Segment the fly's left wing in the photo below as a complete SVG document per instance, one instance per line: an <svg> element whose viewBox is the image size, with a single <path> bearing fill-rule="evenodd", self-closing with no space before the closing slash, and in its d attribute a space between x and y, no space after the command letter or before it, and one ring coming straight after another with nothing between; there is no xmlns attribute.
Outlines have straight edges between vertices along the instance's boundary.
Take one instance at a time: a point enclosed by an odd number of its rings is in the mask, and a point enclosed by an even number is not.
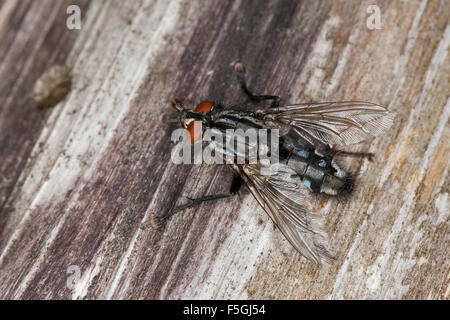
<svg viewBox="0 0 450 320"><path fill-rule="evenodd" d="M392 125L395 114L389 111L382 106L366 102L348 101L342 101L340 102L330 102L289 105L277 108L260 110L256 111L269 127L276 128L283 128L282 132L292 134L296 140L303 142L303 145L320 146L337 144L343 146L349 145L361 142L373 137L385 131Z"/></svg>
<svg viewBox="0 0 450 320"><path fill-rule="evenodd" d="M257 164L246 164L240 165L234 164L233 167L245 181L250 190L257 200L290 243L304 256L308 259L318 264L325 262L330 262L333 258L326 248L326 234L322 231L321 224L321 216L312 212L311 204L306 198L308 191L294 171L288 167L282 164L277 164L278 166L272 175L262 175L263 166L259 163Z"/></svg>

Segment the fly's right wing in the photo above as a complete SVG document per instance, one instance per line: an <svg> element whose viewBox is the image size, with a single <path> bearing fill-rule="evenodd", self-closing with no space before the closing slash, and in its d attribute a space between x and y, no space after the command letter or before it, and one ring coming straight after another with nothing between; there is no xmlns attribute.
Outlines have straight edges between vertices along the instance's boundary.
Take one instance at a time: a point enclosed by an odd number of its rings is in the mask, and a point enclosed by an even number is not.
<svg viewBox="0 0 450 320"><path fill-rule="evenodd" d="M322 231L320 215L312 213L311 202L307 200L308 191L294 171L285 165L278 164L272 175L264 175L262 171L264 169L260 163L256 164L246 164L240 165L234 164L233 167L240 175L244 180L254 196L286 238L300 253L308 259L320 265L323 262L330 262L333 258L326 248L326 234Z"/></svg>
<svg viewBox="0 0 450 320"><path fill-rule="evenodd" d="M385 131L392 125L395 114L388 111L385 107L367 102L349 101L340 101L338 102L329 102L289 105L277 108L256 110L256 114L260 115L267 125L272 128L280 128L282 132L291 134L294 139L300 142L304 146L322 147L335 144L345 146L358 143L372 138Z"/></svg>

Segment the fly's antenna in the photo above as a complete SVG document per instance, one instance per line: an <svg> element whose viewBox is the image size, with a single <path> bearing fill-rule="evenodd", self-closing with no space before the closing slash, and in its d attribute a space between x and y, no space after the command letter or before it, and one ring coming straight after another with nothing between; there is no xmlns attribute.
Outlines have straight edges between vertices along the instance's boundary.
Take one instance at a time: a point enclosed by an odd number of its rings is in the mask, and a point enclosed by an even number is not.
<svg viewBox="0 0 450 320"><path fill-rule="evenodd" d="M173 98L170 102L171 106L177 110L177 111L181 111L186 110L183 107L182 101L177 98Z"/></svg>

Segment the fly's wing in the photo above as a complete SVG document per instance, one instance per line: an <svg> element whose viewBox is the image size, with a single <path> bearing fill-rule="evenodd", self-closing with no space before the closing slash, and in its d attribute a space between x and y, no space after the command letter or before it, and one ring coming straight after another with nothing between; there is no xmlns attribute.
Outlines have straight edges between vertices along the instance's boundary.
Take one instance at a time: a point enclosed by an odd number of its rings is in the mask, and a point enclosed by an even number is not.
<svg viewBox="0 0 450 320"><path fill-rule="evenodd" d="M331 102L304 104L290 105L283 107L256 111L258 114L263 116L263 119L268 126L273 128L280 127L286 132L286 127L290 127L289 135L290 135L304 143L302 144L316 146L337 144L343 146L358 143L373 137L385 131L392 125L395 114L383 107L372 103L364 102L349 101L347 102Z"/></svg>
<svg viewBox="0 0 450 320"><path fill-rule="evenodd" d="M331 261L333 257L327 250L325 246L326 242L326 235L322 230L321 223L321 217L317 214L313 214L310 202L306 200L307 190L299 178L292 169L282 164L278 164L277 170L271 175L262 175L262 164L250 164L238 165L234 164L233 168L239 173L246 183L250 190L257 200L290 243L304 256L308 259L318 264Z"/></svg>

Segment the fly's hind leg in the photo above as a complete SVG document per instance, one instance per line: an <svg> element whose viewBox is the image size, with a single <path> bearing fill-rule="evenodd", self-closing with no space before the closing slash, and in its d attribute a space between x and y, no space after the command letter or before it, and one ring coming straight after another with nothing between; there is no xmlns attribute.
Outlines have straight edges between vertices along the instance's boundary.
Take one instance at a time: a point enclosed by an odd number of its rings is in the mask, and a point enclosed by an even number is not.
<svg viewBox="0 0 450 320"><path fill-rule="evenodd" d="M247 83L246 85L245 73L246 69L244 64L238 62L234 65L234 69L237 75L237 78L244 93L248 96L251 101L256 102L267 100L272 100L271 106L269 107L274 108L275 108L279 107L281 98L279 96L269 95L254 95L248 88Z"/></svg>
<svg viewBox="0 0 450 320"><path fill-rule="evenodd" d="M231 197L237 194L243 182L242 178L237 174L235 172L232 182L229 193L212 195L209 195L194 199L188 199L192 202L177 207L167 212L163 215L159 216L152 216L151 221L152 226L156 229L160 227L164 221L168 219L172 216L186 209L197 206L204 202L209 201L221 199Z"/></svg>
<svg viewBox="0 0 450 320"><path fill-rule="evenodd" d="M336 156L346 156L360 158L366 158L370 161L372 161L374 156L374 154L373 153L359 152L350 152L342 150L332 149L330 149L330 153L333 157Z"/></svg>

